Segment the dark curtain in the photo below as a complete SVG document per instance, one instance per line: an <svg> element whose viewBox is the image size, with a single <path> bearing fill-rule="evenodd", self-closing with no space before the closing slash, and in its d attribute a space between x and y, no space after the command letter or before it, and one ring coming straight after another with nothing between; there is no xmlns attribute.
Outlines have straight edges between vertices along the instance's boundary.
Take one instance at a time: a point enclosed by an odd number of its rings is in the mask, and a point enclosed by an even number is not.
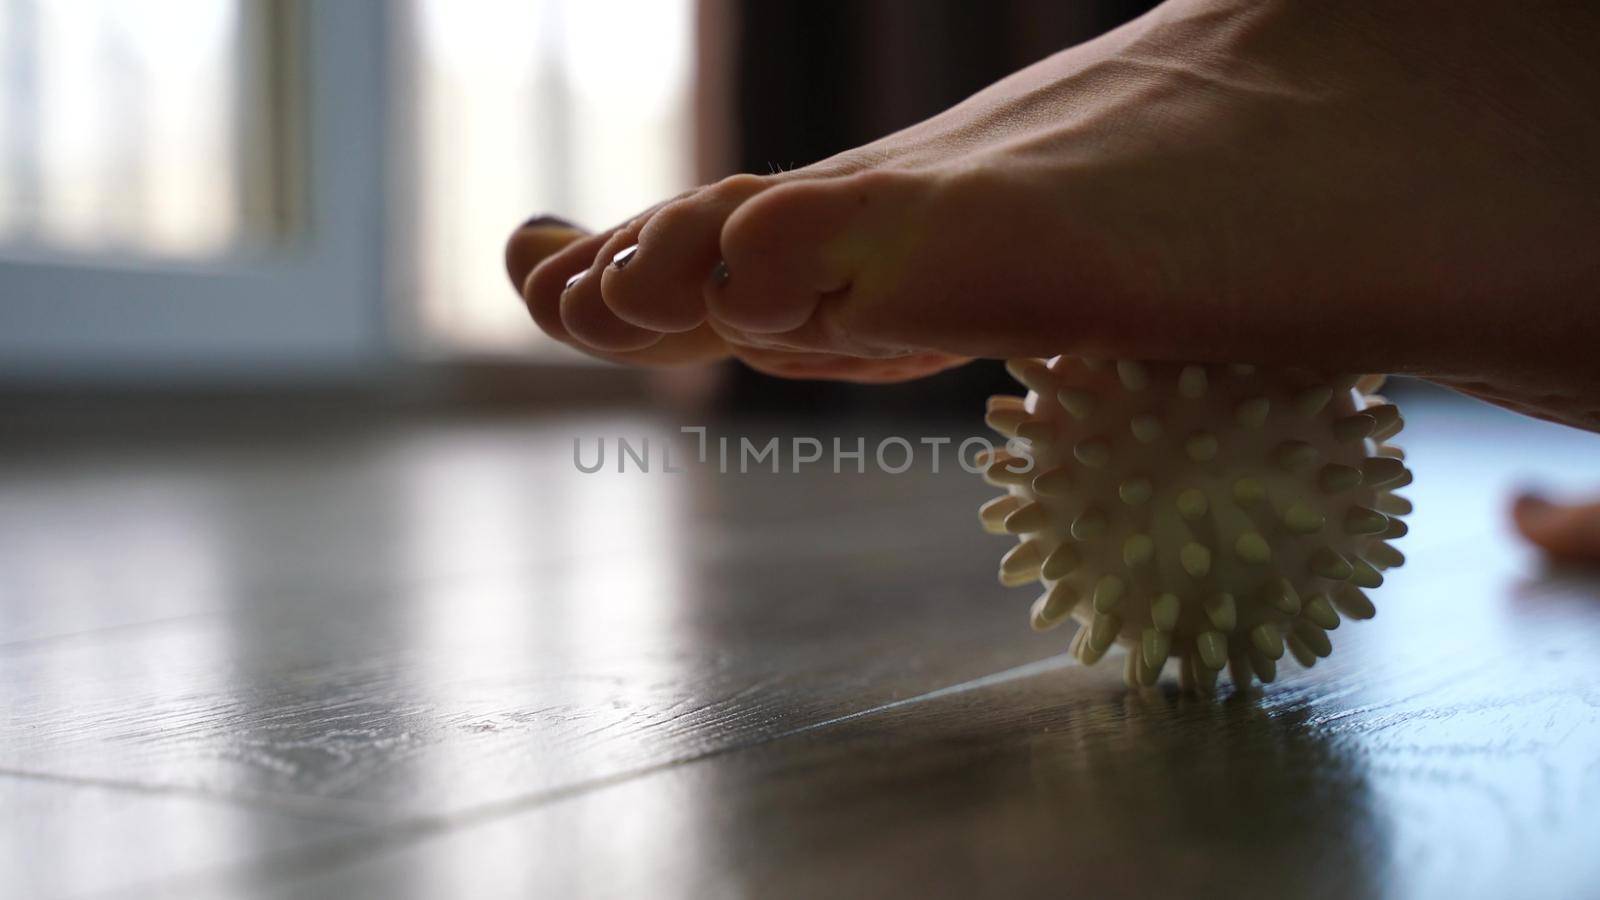
<svg viewBox="0 0 1600 900"><path fill-rule="evenodd" d="M1154 3L1131 0L961 0L735 0L729 41L733 116L731 159L737 171L762 173L804 165L910 125L952 105L1002 77L1056 51L1088 39L1146 11ZM1016 390L998 363L981 363L922 382L886 388L807 382L785 382L740 368L727 382L724 400L732 410L840 413L898 410L973 410L994 390Z"/></svg>

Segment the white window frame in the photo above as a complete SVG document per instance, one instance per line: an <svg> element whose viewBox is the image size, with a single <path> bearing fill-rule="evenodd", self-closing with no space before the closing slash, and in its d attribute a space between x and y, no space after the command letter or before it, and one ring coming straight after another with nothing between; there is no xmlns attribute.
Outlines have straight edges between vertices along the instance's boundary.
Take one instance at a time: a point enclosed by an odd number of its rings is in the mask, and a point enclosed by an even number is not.
<svg viewBox="0 0 1600 900"><path fill-rule="evenodd" d="M386 297L389 220L385 184L389 163L389 82L394 14L385 0L309 0L295 5L305 46L302 57L303 133L302 212L291 234L270 247L209 261L124 260L25 250L0 244L0 376L15 381L115 380L125 383L193 378L250 380L359 375L378 370L395 359L394 316Z"/></svg>

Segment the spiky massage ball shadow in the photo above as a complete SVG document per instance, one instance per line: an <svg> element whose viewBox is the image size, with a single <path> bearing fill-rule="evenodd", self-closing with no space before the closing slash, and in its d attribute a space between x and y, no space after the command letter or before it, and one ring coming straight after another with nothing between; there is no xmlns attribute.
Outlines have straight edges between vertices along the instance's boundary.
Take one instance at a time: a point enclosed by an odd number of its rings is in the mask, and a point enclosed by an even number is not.
<svg viewBox="0 0 1600 900"><path fill-rule="evenodd" d="M1328 633L1347 618L1370 619L1376 610L1363 591L1382 584L1382 570L1402 565L1404 557L1387 542L1404 535L1411 503L1391 491L1412 481L1399 448L1385 443L1404 425L1396 407L1374 394L1382 376L1347 376L1331 381L1303 373L1249 367L1057 358L1011 360L1006 368L1031 392L991 398L986 422L1010 441L984 461L986 480L1008 490L979 511L987 531L1021 536L1000 563L1000 581L1009 587L1040 581L1046 590L1032 605L1032 625L1042 631L1072 618L1081 624L1069 648L1083 664L1096 663L1115 642L1128 649L1124 676L1130 686L1153 686L1174 657L1183 687L1209 696L1225 664L1238 688L1274 681L1285 648L1306 668L1333 651Z"/></svg>

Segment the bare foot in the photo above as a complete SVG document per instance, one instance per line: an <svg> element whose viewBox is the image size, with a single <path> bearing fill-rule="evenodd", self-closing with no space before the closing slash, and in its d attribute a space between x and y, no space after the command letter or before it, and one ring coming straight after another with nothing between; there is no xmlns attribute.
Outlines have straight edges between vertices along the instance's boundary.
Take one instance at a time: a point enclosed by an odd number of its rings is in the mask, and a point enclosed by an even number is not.
<svg viewBox="0 0 1600 900"><path fill-rule="evenodd" d="M1340 2L1172 0L1141 19L1019 72L926 122L812 166L768 177L736 176L663 203L616 229L588 236L528 227L512 237L508 265L538 325L558 338L611 359L648 363L693 361L731 354L775 374L877 380L915 377L976 357L1082 355L1254 362L1419 374L1521 410L1600 430L1600 367L1592 347L1600 322L1600 92L1600 9L1578 4Z"/></svg>
<svg viewBox="0 0 1600 900"><path fill-rule="evenodd" d="M1556 504L1538 496L1523 495L1514 502L1512 513L1516 526L1523 536L1554 558L1578 562L1600 563L1600 502L1572 505Z"/></svg>

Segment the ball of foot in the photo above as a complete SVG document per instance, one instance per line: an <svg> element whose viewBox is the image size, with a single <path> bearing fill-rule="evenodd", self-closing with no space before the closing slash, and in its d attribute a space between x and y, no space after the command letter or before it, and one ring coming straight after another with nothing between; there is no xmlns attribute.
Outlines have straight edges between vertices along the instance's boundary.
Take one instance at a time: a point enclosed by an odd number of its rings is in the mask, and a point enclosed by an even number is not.
<svg viewBox="0 0 1600 900"><path fill-rule="evenodd" d="M1389 541L1405 534L1410 503L1392 491L1411 482L1400 450L1388 442L1403 425L1397 408L1372 392L1383 380L1378 376L1320 378L1309 373L1247 366L1097 361L1061 357L1012 360L1007 369L1030 390L1026 397L998 396L990 399L987 422L1009 441L984 461L986 480L1008 492L984 505L979 516L987 530L1021 538L1001 561L1000 580L1009 587L1039 582L1045 589L1032 606L1032 625L1043 631L1075 618L1080 624L1070 651L1085 664L1097 662L1115 643L1126 648L1125 679L1131 686L1154 686L1171 659L1185 688L1209 696L1224 666L1238 687L1274 680L1285 650L1306 668L1333 651L1329 634L1344 618L1367 619L1376 611L1364 591L1382 584L1382 571L1404 562Z"/></svg>

